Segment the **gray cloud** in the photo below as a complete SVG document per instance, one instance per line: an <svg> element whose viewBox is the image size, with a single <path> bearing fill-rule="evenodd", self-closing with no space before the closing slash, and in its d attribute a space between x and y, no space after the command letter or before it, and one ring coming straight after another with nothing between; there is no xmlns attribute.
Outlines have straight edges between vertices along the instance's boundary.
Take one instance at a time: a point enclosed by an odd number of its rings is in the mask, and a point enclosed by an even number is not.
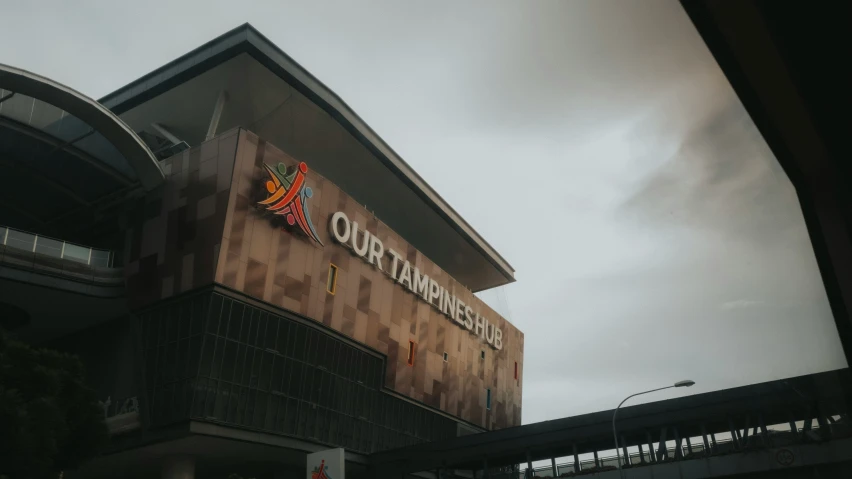
<svg viewBox="0 0 852 479"><path fill-rule="evenodd" d="M525 332L524 421L529 422L612 408L628 394L690 377L698 382L695 387L641 398L647 401L843 367L845 362L794 192L676 0L599 0L548 2L246 1L237 8L225 1L84 2L15 2L3 8L4 29L0 31L0 61L50 76L97 98L247 20L345 99L398 152L517 269L517 283L481 295Z"/></svg>

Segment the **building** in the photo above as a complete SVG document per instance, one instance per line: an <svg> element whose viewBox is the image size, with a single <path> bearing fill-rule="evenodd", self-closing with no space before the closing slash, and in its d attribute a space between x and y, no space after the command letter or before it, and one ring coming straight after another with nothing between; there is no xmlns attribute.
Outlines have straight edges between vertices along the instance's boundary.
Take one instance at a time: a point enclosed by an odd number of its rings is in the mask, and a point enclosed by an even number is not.
<svg viewBox="0 0 852 479"><path fill-rule="evenodd" d="M348 477L365 477L368 453L520 425L524 335L472 293L514 282L512 267L332 92L248 24L227 33L96 102L56 82L7 66L0 71L0 300L5 326L26 341L78 354L86 364L90 382L100 396L113 435L108 453L69 477L225 477L232 472L248 477L304 477L306 454L332 447L345 447Z"/></svg>

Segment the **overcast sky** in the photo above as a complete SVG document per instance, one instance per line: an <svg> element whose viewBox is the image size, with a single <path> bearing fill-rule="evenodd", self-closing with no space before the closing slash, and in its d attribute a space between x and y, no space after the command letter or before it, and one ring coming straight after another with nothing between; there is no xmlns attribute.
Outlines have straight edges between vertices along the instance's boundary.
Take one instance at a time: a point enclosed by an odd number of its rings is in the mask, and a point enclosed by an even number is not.
<svg viewBox="0 0 852 479"><path fill-rule="evenodd" d="M631 404L846 367L843 355L794 191L677 1L575 0L527 2L271 1L152 1L138 2L45 0L6 2L1 10L0 61L48 76L97 99L240 24L248 21L337 93L517 269L517 283L481 295L525 332L523 421L527 423L613 408L627 395L690 378L697 386L640 397ZM522 198L504 195L522 181Z"/></svg>

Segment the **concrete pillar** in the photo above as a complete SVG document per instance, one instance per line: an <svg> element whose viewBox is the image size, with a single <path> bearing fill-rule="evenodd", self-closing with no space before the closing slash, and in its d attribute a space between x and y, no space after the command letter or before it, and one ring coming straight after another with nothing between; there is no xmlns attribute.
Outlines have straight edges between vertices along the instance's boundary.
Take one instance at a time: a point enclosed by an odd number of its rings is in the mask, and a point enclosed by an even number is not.
<svg viewBox="0 0 852 479"><path fill-rule="evenodd" d="M187 456L173 456L165 459L161 471L161 479L194 479L195 471L195 458Z"/></svg>

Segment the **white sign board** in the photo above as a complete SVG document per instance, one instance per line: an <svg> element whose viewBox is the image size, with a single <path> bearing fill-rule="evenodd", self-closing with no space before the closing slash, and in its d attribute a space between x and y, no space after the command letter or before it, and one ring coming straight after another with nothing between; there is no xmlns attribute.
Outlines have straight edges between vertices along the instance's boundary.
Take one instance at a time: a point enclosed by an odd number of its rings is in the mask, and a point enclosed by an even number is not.
<svg viewBox="0 0 852 479"><path fill-rule="evenodd" d="M340 448L336 448L318 452L307 455L307 479L345 479L345 468L344 449Z"/></svg>

